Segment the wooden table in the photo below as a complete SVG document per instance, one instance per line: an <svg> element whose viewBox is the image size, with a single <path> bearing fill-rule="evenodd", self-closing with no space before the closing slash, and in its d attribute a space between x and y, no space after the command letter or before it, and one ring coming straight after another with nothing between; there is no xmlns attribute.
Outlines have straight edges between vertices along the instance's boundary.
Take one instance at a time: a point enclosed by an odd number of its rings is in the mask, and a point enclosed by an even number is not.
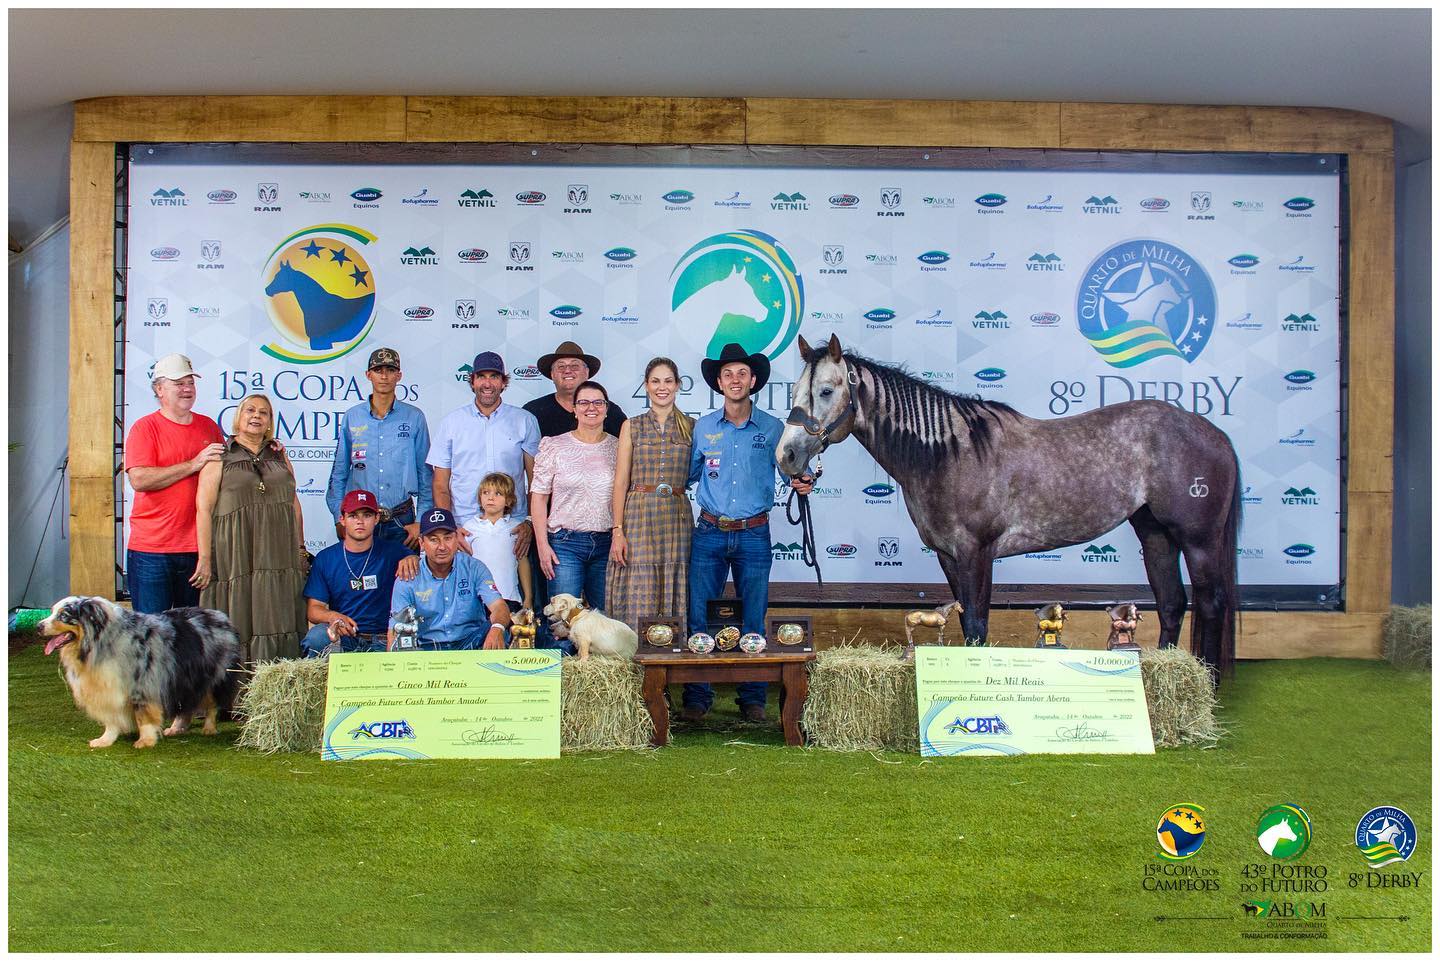
<svg viewBox="0 0 1440 961"><path fill-rule="evenodd" d="M799 746L804 742L798 722L808 693L807 663L814 659L815 653L770 652L747 654L739 651L699 655L687 652L655 651L640 651L634 659L644 670L642 696L654 723L653 746L664 746L669 742L669 716L664 693L670 683L728 683L762 681L778 681L782 684L781 717L787 746Z"/></svg>

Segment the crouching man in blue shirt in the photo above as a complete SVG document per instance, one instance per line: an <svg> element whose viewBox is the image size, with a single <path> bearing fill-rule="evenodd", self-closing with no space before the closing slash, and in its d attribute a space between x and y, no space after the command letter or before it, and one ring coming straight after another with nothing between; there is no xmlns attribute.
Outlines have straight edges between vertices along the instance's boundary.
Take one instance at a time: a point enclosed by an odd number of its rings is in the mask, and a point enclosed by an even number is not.
<svg viewBox="0 0 1440 961"><path fill-rule="evenodd" d="M350 491L344 496L340 512L344 542L325 548L316 556L303 592L307 602L307 617L313 625L301 643L305 657L313 657L337 648L346 653L386 650L391 597L397 577L414 578L418 560L399 540L385 540L375 535L381 502L373 492L364 489Z"/></svg>
<svg viewBox="0 0 1440 961"><path fill-rule="evenodd" d="M505 648L510 618L509 609L485 564L460 550L455 521L449 509L433 508L422 515L419 528L422 557L416 577L412 580L396 580L391 602L391 618L388 636L389 649L394 649L395 615L408 606L414 608L419 622L419 647L423 649L454 650L482 648L488 650Z"/></svg>

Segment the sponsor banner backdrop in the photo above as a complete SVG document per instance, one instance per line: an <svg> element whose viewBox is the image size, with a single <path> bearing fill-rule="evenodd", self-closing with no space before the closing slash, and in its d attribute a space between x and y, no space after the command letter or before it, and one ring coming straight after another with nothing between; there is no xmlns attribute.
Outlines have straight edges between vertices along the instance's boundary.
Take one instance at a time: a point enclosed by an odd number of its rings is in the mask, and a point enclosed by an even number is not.
<svg viewBox="0 0 1440 961"><path fill-rule="evenodd" d="M467 364L480 349L500 350L513 374L505 399L517 405L551 390L532 365L568 338L604 360L600 379L630 415L643 411L642 367L655 354L673 357L686 377L682 407L697 415L717 405L699 377L699 360L732 340L773 357L772 381L756 400L783 420L798 367L797 332L816 344L835 332L847 348L901 364L935 386L1005 402L1033 417L1064 416L1132 399L1157 398L1203 415L1227 432L1239 451L1245 494L1239 570L1243 584L1331 587L1340 580L1340 284L1339 177L1333 174L1125 173L824 168L209 164L163 163L131 165L125 427L150 410L149 368L161 354L185 351L203 375L197 408L229 428L236 404L249 391L264 391L276 401L279 434L294 461L312 550L333 541L324 498L341 413L366 398L365 360L378 345L397 348L404 362L401 397L423 408L431 424L470 399ZM944 581L937 561L919 540L893 482L853 440L830 449L813 505L826 582L923 583ZM995 584L1145 584L1138 541L1125 525L1094 542L1000 561ZM800 560L799 532L775 515L775 582L813 580Z"/></svg>

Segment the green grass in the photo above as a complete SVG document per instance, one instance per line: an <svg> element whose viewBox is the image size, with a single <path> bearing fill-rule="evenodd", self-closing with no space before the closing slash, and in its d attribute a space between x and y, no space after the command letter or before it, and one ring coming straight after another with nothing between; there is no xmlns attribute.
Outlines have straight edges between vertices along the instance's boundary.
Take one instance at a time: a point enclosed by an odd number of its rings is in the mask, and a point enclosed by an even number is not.
<svg viewBox="0 0 1440 961"><path fill-rule="evenodd" d="M1222 696L1230 735L1214 750L1167 750L1153 757L920 758L786 749L777 729L740 725L723 691L711 725L677 731L672 747L656 752L569 756L554 761L321 763L316 755L262 757L235 750L232 724L215 739L193 734L138 752L124 742L97 752L85 745L99 728L77 711L50 661L33 646L10 659L10 949L15 950L198 951L530 950L857 951L890 950L1426 950L1431 942L1430 676L1397 671L1384 663L1326 660L1242 664ZM1286 924L1242 917L1241 866L1264 860L1252 831L1262 808L1294 800L1311 813L1316 837L1300 864L1328 868L1330 891L1289 898L1325 903L1327 940L1248 940L1241 932L1286 929ZM1142 891L1143 870L1157 864L1154 827L1164 808L1182 800L1204 805L1210 829L1203 850L1188 864L1218 870L1221 893L1175 896ZM1352 891L1346 878L1368 872L1352 840L1360 814L1381 802L1399 804L1419 825L1420 847L1403 869L1426 872L1419 890ZM1406 914L1408 921L1345 921L1345 917ZM1156 922L1154 916L1220 916L1222 920Z"/></svg>

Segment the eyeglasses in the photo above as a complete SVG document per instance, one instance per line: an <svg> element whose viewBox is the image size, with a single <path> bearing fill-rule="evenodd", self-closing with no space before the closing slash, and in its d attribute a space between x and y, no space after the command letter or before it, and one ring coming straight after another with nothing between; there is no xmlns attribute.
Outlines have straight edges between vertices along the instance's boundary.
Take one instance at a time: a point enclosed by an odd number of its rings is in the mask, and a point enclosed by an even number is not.
<svg viewBox="0 0 1440 961"><path fill-rule="evenodd" d="M577 363L570 364L558 363L552 365L552 371L566 373L581 373L587 371L588 367L582 363Z"/></svg>
<svg viewBox="0 0 1440 961"><path fill-rule="evenodd" d="M603 399L598 399L594 400L579 400L575 401L575 407L594 407L598 408L606 406L607 402Z"/></svg>

